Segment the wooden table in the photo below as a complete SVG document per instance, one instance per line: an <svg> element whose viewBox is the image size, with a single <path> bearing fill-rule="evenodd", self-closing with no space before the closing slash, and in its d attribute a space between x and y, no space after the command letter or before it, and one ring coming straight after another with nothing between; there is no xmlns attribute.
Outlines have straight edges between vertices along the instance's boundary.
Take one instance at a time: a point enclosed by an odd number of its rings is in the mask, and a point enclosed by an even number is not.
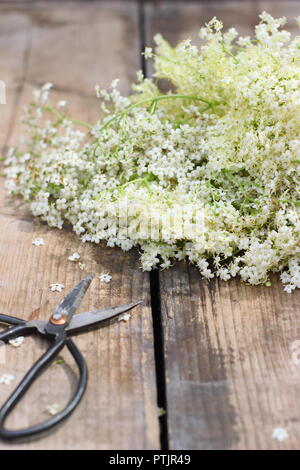
<svg viewBox="0 0 300 470"><path fill-rule="evenodd" d="M295 449L300 447L300 366L292 358L293 349L300 338L300 293L286 294L275 275L271 287L251 287L237 280L227 282L202 280L196 269L182 262L168 270L149 274L141 271L136 250L127 253L100 245L83 245L71 231L51 229L31 216L21 203L7 199L1 183L0 236L0 312L27 318L46 319L62 295L49 290L50 283L63 282L67 290L83 277L83 271L66 259L70 253L79 251L88 271L100 273L110 272L113 280L108 285L95 280L82 308L95 308L141 299L145 302L129 320L80 336L75 340L87 359L90 375L88 390L78 409L60 430L36 442L24 444L0 444L0 449L156 449L162 448L181 449ZM94 96L94 85L107 86L114 77L120 77L123 92L129 91L129 83L135 79L135 71L143 66L140 53L145 44L151 44L153 33L161 32L173 43L187 36L197 38L198 27L215 15L222 19L226 27L235 26L244 34L249 34L261 10L291 18L300 14L299 2L293 1L249 1L166 2L106 1L94 2L44 2L40 1L0 2L0 78L7 84L7 105L0 105L1 144L3 148L15 142L20 130L18 122L24 104L29 100L33 89L49 81L55 84L54 99L67 99L71 116L93 122L98 114L98 103ZM51 366L14 412L8 423L12 427L25 426L45 417L44 408L51 403L65 403L74 385L76 368L67 352L63 352L63 363ZM0 364L0 374L13 373L18 380L46 346L42 340L27 338L20 349L6 347L5 363ZM287 429L289 437L281 442L272 438L272 430L278 427ZM0 385L0 402L12 391L13 383L9 386ZM45 247L35 247L31 243L35 237L44 237ZM167 413L161 417L159 408L165 408Z"/></svg>

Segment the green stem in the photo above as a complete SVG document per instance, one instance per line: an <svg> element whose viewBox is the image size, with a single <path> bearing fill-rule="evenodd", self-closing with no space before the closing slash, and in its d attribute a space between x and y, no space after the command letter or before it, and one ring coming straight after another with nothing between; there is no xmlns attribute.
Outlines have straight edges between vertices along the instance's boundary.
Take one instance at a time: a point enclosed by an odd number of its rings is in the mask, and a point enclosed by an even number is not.
<svg viewBox="0 0 300 470"><path fill-rule="evenodd" d="M235 55L226 49L224 42L223 40L221 43L221 45L223 52L227 54L231 57L232 57L235 63L238 64L239 62Z"/></svg>
<svg viewBox="0 0 300 470"><path fill-rule="evenodd" d="M300 201L290 200L279 199L279 202L286 204L294 204L296 206L300 206Z"/></svg>
<svg viewBox="0 0 300 470"><path fill-rule="evenodd" d="M134 183L141 182L148 182L149 175L145 176L147 177L141 178L137 178L133 180L129 181L128 182L123 184L124 185L119 186L119 189L123 189L130 185Z"/></svg>
<svg viewBox="0 0 300 470"><path fill-rule="evenodd" d="M77 124L82 126L88 129L93 129L93 126L88 123L85 122L80 120L74 119L70 119L70 120L73 124Z"/></svg>
<svg viewBox="0 0 300 470"><path fill-rule="evenodd" d="M67 118L56 110L56 109L49 105L44 107L44 110L50 112L55 115L58 119L63 120L67 119L68 120L74 124L76 124L80 125L89 129L92 129L93 127L93 126L83 121L75 119L71 119Z"/></svg>
<svg viewBox="0 0 300 470"><path fill-rule="evenodd" d="M157 101L153 101L151 106L150 113L151 114L153 115L155 113L157 106Z"/></svg>
<svg viewBox="0 0 300 470"><path fill-rule="evenodd" d="M179 95L161 95L154 97L142 100L138 102L132 104L127 108L123 111L115 115L110 119L101 127L100 131L101 131L108 127L115 120L123 117L127 114L133 109L142 105L151 103L153 105L159 101L167 99L183 99L196 100L205 103L210 107L219 103L213 103L206 100L198 96L188 95L183 95L177 94Z"/></svg>

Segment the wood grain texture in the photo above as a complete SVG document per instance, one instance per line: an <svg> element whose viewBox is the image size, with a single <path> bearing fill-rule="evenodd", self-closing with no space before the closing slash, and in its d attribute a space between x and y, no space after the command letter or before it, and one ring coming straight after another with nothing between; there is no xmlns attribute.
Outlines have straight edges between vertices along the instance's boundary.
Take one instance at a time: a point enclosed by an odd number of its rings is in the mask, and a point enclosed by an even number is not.
<svg viewBox="0 0 300 470"><path fill-rule="evenodd" d="M81 309L92 309L142 299L145 303L133 312L129 323L120 322L76 337L76 342L86 358L90 372L88 389L79 407L63 427L41 440L29 443L11 445L1 442L0 449L154 449L159 447L159 442L152 323L149 294L149 275L141 273L136 252L124 253L120 250L87 244L83 245L71 231L52 229L31 216L19 201L7 199L1 183L0 204L0 311L27 319L32 318L46 319L63 295L49 291L50 284L56 282L65 284L65 293L88 272L102 273L111 272L112 282L106 285L95 278ZM135 70L139 68L138 39L138 15L136 2L67 3L57 2L35 2L29 6L19 5L0 5L0 26L4 26L0 35L0 49L6 49L6 58L1 58L1 70L10 91L4 117L1 122L1 146L15 142L21 128L16 124L23 105L29 98L33 87L46 81L55 83L54 100L66 97L70 101L69 110L73 117L91 121L97 117L99 103L92 97L95 83L105 86L118 75L123 79L123 91L127 90ZM63 351L64 364L53 364L32 388L6 423L13 428L30 425L47 417L44 412L46 406L55 403L64 406L73 388L77 372L68 352ZM0 364L0 376L4 373L13 373L16 379L10 386L0 385L0 403L4 400L25 372L46 347L43 340L27 338L21 348L5 347L5 363ZM67 260L68 254L79 251L87 272L81 271L77 265ZM31 242L35 237L43 237L46 245L36 248Z"/></svg>
<svg viewBox="0 0 300 470"><path fill-rule="evenodd" d="M300 327L300 293L286 294L275 275L271 288L250 286L238 280L227 282L214 280L209 283L201 279L196 269L182 262L171 269L160 273L160 286L164 337L169 440L171 449L298 449L300 444L300 367L297 358L299 351ZM234 26L243 34L249 34L257 19L258 13L264 9L277 16L296 16L300 14L299 2L231 2L205 2L160 2L159 7L147 3L146 28L147 44L151 44L152 35L159 31L174 44L180 39L190 36L196 40L199 27L215 15L222 20L226 28ZM272 430L277 427L284 428L289 432L289 438L281 442L272 438ZM294 26L289 23L289 28L293 30Z"/></svg>
<svg viewBox="0 0 300 470"><path fill-rule="evenodd" d="M274 276L272 288L249 286L236 279L227 283L216 280L209 282L201 280L198 272L192 267L182 263L174 269L173 274L165 272L161 274L162 307L165 342L169 435L171 448L180 449L298 449L300 440L300 418L299 395L300 391L299 364L293 361L293 354L300 353L296 341L300 340L300 292L290 295L283 292L281 283ZM282 443L272 439L272 430L278 427L287 429L290 437Z"/></svg>

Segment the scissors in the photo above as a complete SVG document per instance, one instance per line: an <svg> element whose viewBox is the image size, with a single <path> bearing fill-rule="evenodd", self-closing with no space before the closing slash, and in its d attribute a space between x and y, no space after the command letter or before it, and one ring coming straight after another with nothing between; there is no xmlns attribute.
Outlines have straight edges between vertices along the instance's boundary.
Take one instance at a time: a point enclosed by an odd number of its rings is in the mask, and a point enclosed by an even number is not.
<svg viewBox="0 0 300 470"><path fill-rule="evenodd" d="M0 409L0 438L10 440L21 438L27 438L39 435L53 428L67 418L77 407L86 389L88 378L88 372L87 365L83 356L69 335L86 327L115 319L121 314L137 306L141 301L119 306L76 314L74 315L91 283L94 276L90 274L73 288L60 303L50 317L49 321L33 320L27 321L11 316L0 314L0 323L4 323L12 326L0 333L0 341L5 342L22 335L38 334L50 341L50 347L30 369ZM53 362L65 345L69 350L76 362L79 370L79 378L76 390L65 408L54 416L42 423L18 430L9 430L3 427L5 420L32 384L48 365Z"/></svg>

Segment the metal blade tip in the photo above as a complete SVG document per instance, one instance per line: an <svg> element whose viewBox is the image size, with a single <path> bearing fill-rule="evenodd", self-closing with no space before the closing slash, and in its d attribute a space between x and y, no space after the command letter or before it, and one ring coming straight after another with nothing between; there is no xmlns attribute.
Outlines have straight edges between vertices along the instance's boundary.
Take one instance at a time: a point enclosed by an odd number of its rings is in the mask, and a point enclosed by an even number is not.
<svg viewBox="0 0 300 470"><path fill-rule="evenodd" d="M138 301L127 304L113 307L109 307L105 309L86 312L81 313L73 316L71 321L67 328L67 331L71 332L75 330L110 320L116 318L140 304L144 301Z"/></svg>
<svg viewBox="0 0 300 470"><path fill-rule="evenodd" d="M132 308L143 303L145 301L141 300L138 300L140 301L133 302L130 304L128 305L132 305Z"/></svg>
<svg viewBox="0 0 300 470"><path fill-rule="evenodd" d="M132 302L123 306L123 310L118 314L121 314L127 311L132 309L137 306L143 303L143 300L139 300L141 301ZM122 307L121 305L120 308Z"/></svg>

